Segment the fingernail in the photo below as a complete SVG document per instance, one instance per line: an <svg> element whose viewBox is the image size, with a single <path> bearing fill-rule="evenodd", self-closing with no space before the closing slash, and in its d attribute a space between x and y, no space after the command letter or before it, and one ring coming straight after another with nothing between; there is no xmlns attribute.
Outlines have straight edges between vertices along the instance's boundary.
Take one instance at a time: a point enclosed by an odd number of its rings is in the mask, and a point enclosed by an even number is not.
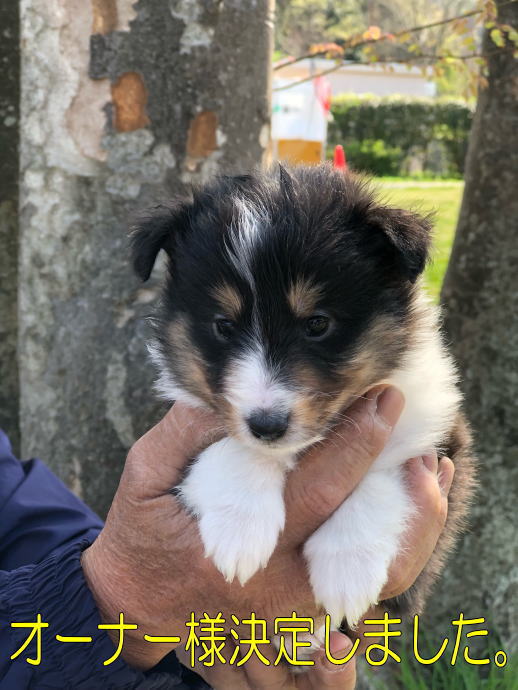
<svg viewBox="0 0 518 690"><path fill-rule="evenodd" d="M436 452L431 452L433 453L426 454L421 457L421 461L428 470L434 474L437 474L438 468L438 458Z"/></svg>
<svg viewBox="0 0 518 690"><path fill-rule="evenodd" d="M396 424L403 410L405 402L403 394L396 387L390 386L378 393L375 400L376 406L376 413L379 419L387 426L391 428Z"/></svg>
<svg viewBox="0 0 518 690"><path fill-rule="evenodd" d="M451 473L444 473L440 466L446 461L450 463L452 462L448 457L443 457L439 464L438 481L441 491L444 496L448 496L453 482L455 471L455 467L452 463L453 467Z"/></svg>
<svg viewBox="0 0 518 690"><path fill-rule="evenodd" d="M332 636L329 643L329 654L336 660L342 659L348 655L352 648L353 644L351 640L343 635ZM324 652L322 664L324 669L328 672L335 673L341 671L345 665L341 664L335 664L330 661Z"/></svg>
<svg viewBox="0 0 518 690"><path fill-rule="evenodd" d="M374 416L377 412L379 400L382 395L389 387L385 385L381 385L373 388L366 392L364 398L365 409L367 409Z"/></svg>

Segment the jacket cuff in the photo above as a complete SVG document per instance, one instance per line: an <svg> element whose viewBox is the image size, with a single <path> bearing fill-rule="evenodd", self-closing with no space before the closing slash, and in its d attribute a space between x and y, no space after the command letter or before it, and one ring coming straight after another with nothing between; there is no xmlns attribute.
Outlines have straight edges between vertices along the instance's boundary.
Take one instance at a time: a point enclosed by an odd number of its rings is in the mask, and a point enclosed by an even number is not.
<svg viewBox="0 0 518 690"><path fill-rule="evenodd" d="M38 614L50 627L42 629L41 664L31 667L39 689L56 688L75 690L91 690L96 687L106 690L130 690L134 688L153 690L180 689L185 686L178 675L159 673L143 673L128 666L120 656L108 666L102 664L114 655L115 647L106 632L97 628L101 621L93 596L84 578L80 560L82 552L90 544L90 540L82 540L55 552L39 564L22 567L10 572L0 602L0 610L4 609L8 622L35 622ZM9 656L22 646L31 630L27 628L11 628L11 646ZM18 663L26 665L26 657L34 658L35 640L12 664ZM56 635L75 637L91 637L93 642L58 642Z"/></svg>

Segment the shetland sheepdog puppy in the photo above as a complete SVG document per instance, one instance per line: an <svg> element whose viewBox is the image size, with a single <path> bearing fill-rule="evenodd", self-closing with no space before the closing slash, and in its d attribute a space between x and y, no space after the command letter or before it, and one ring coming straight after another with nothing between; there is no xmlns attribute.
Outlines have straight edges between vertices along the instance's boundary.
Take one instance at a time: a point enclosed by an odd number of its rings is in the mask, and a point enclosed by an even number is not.
<svg viewBox="0 0 518 690"><path fill-rule="evenodd" d="M458 409L461 401L455 369L440 336L437 310L423 293L420 278L429 255L431 228L429 219L380 203L366 180L322 164L219 178L185 198L155 207L140 218L132 232L133 262L138 276L147 281L160 249L168 256L167 278L153 325L154 335L149 349L158 370L157 389L163 397L213 409L224 424L228 436L205 450L195 459L178 489L184 503L196 516L206 553L229 582L236 578L243 584L268 563L285 522L283 489L288 472L296 472L300 453L327 435L353 401L377 384L390 382L404 393L405 407L388 443L357 488L305 544L304 553L316 602L330 615L334 624L354 627L371 605L377 603L404 531L415 510L404 481L403 465L407 459L431 452L447 453L456 465L447 524L429 564L409 592L384 603L394 613L418 612L462 525L471 491L473 471L468 432Z"/></svg>

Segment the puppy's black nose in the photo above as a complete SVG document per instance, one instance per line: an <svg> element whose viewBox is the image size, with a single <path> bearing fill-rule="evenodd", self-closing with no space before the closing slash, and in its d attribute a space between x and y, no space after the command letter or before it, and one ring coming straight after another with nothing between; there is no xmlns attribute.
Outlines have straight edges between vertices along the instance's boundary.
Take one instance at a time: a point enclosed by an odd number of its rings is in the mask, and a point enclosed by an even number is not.
<svg viewBox="0 0 518 690"><path fill-rule="evenodd" d="M288 427L289 417L289 413L260 409L255 411L248 417L247 422L251 433L257 438L264 441L273 441L282 437L285 433Z"/></svg>

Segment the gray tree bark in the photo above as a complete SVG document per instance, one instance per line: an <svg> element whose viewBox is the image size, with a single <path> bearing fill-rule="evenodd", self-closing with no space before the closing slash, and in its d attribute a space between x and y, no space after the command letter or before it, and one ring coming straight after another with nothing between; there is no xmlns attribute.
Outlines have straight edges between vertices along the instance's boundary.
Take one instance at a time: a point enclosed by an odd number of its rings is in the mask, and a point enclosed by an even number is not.
<svg viewBox="0 0 518 690"><path fill-rule="evenodd" d="M0 4L0 69L2 76L0 80L0 383L0 428L7 432L16 452L19 448L19 386L16 350L17 344L17 276L18 254L18 189L20 64L19 43L20 37L18 7L14 2Z"/></svg>
<svg viewBox="0 0 518 690"><path fill-rule="evenodd" d="M242 171L261 162L269 139L269 73L272 29L271 0L91 0L22 0L22 39L28 48L22 55L22 93L20 303L19 344L21 380L21 423L23 455L39 455L101 515L108 509L129 445L155 421L159 410L152 393L153 372L145 352L147 328L144 318L152 309L157 292L158 279L143 288L131 274L126 239L128 215L136 209L185 190L190 185L220 172Z"/></svg>
<svg viewBox="0 0 518 690"><path fill-rule="evenodd" d="M459 613L459 603L467 616L487 616L491 629L512 649L518 649L518 525L516 504L518 493L518 186L518 62L510 45L500 50L486 35L484 43L489 62L489 87L480 93L467 159L465 191L453 250L442 293L445 310L445 327L459 366L465 398L465 410L473 425L480 464L480 489L472 511L471 530L464 538L456 555L451 561L433 602L434 615L445 621L449 615ZM500 23L518 26L518 4L497 0Z"/></svg>

